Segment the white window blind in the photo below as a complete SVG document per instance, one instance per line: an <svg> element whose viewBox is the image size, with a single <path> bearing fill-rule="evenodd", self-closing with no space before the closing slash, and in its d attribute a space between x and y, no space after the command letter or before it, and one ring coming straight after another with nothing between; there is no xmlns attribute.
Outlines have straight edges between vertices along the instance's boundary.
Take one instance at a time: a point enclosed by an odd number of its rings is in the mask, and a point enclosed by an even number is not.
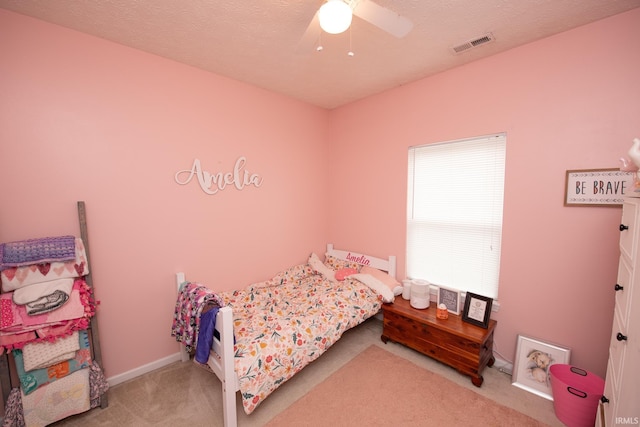
<svg viewBox="0 0 640 427"><path fill-rule="evenodd" d="M407 227L407 277L427 280L433 284L471 292L496 299L498 294L502 225L506 135L503 133L481 137L409 148Z"/></svg>

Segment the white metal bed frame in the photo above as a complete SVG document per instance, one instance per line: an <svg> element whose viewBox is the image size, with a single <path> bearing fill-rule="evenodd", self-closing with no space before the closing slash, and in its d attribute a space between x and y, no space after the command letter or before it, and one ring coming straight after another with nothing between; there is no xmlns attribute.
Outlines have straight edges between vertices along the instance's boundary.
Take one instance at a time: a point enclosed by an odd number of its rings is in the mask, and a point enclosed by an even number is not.
<svg viewBox="0 0 640 427"><path fill-rule="evenodd" d="M215 328L219 333L219 339L214 337L212 350L207 364L220 380L222 386L224 427L237 427L236 393L239 389L239 381L234 369L234 348L233 315L231 306L224 306L217 313ZM387 272L392 277L396 278L396 256L390 256L384 259L358 253L334 249L332 244L327 244L327 254L342 260L347 260L370 266ZM185 273L179 271L176 275L176 283L178 287L186 281ZM181 343L180 352L182 362L189 361L190 357Z"/></svg>

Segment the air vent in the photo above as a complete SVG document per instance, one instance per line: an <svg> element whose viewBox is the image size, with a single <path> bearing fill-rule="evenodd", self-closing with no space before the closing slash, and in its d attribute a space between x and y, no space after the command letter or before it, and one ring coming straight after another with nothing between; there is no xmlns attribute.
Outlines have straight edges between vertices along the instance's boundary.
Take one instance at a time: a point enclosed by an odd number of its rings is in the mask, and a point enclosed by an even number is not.
<svg viewBox="0 0 640 427"><path fill-rule="evenodd" d="M456 46L452 47L453 52L457 54L485 44L491 42L495 40L491 32L484 35Z"/></svg>

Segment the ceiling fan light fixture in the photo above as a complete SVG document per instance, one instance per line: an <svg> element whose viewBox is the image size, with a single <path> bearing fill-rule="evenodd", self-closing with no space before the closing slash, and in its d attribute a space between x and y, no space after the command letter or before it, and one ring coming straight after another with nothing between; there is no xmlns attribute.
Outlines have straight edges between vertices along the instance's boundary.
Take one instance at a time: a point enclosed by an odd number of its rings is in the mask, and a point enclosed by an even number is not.
<svg viewBox="0 0 640 427"><path fill-rule="evenodd" d="M320 27L326 32L332 34L338 34L347 30L351 24L352 18L352 11L350 6L341 0L329 0L319 8L318 17L320 23Z"/></svg>

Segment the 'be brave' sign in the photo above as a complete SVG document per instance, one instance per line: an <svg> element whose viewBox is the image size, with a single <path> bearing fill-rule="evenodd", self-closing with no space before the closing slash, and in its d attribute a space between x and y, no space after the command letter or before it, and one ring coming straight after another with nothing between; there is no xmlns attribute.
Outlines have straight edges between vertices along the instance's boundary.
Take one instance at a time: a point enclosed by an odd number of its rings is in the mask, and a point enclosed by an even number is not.
<svg viewBox="0 0 640 427"><path fill-rule="evenodd" d="M565 206L588 206L621 205L625 196L628 196L634 193L634 173L621 171L618 169L595 169L593 170L567 170L566 175L565 200Z"/></svg>

